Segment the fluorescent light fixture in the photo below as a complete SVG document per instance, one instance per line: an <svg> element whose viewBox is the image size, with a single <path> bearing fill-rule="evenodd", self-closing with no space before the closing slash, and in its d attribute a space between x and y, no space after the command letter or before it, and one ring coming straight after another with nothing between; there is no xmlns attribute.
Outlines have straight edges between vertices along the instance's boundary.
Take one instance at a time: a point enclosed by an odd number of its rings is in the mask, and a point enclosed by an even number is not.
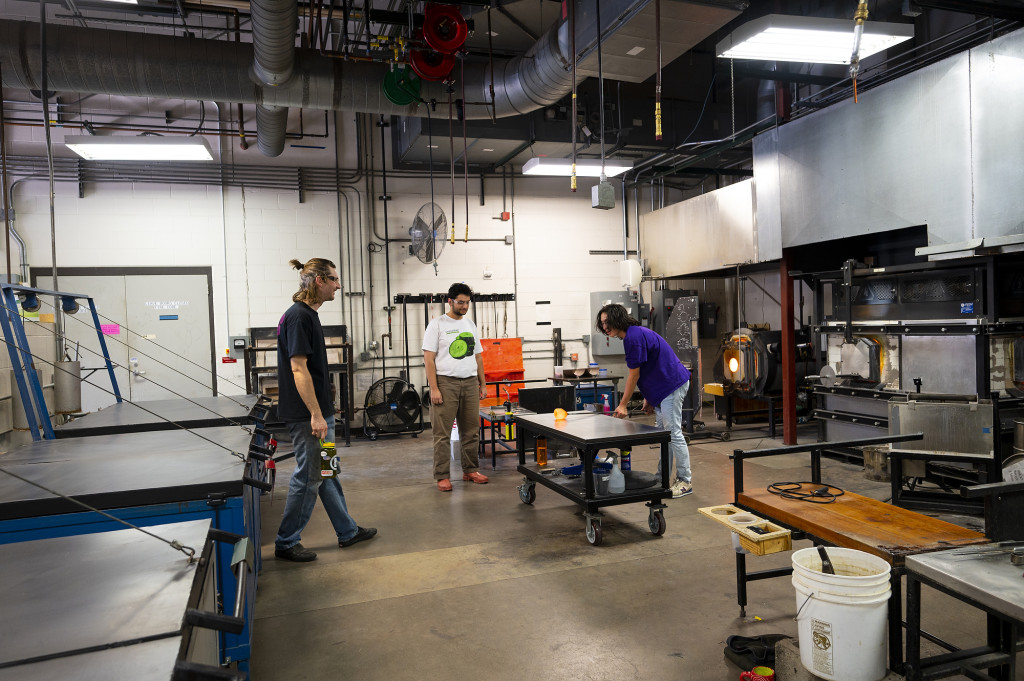
<svg viewBox="0 0 1024 681"><path fill-rule="evenodd" d="M106 2L136 5L138 4L138 0L101 0L99 1Z"/></svg>
<svg viewBox="0 0 1024 681"><path fill-rule="evenodd" d="M851 20L770 14L743 25L719 42L716 49L717 56L725 58L834 64L849 64L853 49L855 21ZM864 22L860 51L861 60L913 37L913 24Z"/></svg>
<svg viewBox="0 0 1024 681"><path fill-rule="evenodd" d="M86 160L164 161L208 161L213 159L210 147L202 136L66 136L65 145Z"/></svg>
<svg viewBox="0 0 1024 681"><path fill-rule="evenodd" d="M523 175L561 176L568 177L572 174L572 159L540 157L535 157L528 160L523 167ZM602 161L598 159L577 159L576 166L576 176L581 177L599 177L601 173ZM631 169L633 165L632 161L605 159L604 164L606 177L613 177Z"/></svg>

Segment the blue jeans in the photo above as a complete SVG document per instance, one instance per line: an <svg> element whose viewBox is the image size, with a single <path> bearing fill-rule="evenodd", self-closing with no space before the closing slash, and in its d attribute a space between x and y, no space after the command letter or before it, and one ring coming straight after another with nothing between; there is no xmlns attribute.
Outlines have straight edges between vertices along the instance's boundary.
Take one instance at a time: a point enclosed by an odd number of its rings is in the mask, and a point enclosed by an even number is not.
<svg viewBox="0 0 1024 681"><path fill-rule="evenodd" d="M319 439L311 434L310 421L286 422L294 447L296 466L291 478L282 519L275 542L275 548L281 550L287 549L299 543L301 533L309 521L318 497L320 498L337 535L339 542L353 539L359 528L349 513L338 475L324 480L321 476ZM326 420L328 430L325 441L334 441L334 418L329 416Z"/></svg>
<svg viewBox="0 0 1024 681"><path fill-rule="evenodd" d="M654 407L657 427L669 430L671 434L669 450L675 462L676 478L690 484L692 479L688 448L682 430L682 412L684 400L690 385L689 381L678 388L663 400L660 405ZM658 475L661 476L661 461L659 457Z"/></svg>

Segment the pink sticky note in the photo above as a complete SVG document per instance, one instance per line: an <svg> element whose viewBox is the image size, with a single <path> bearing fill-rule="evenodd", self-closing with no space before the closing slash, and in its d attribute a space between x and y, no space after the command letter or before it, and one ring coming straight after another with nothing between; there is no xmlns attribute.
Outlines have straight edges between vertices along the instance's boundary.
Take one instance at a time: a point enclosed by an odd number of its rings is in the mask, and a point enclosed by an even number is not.
<svg viewBox="0 0 1024 681"><path fill-rule="evenodd" d="M120 326L117 324L101 324L101 330L104 335L119 335L120 331Z"/></svg>

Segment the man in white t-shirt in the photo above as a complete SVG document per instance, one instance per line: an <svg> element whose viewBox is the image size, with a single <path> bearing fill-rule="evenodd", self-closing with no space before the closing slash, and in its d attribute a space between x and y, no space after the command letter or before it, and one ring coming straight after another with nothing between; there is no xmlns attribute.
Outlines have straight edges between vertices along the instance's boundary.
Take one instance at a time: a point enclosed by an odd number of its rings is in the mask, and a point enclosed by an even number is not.
<svg viewBox="0 0 1024 681"><path fill-rule="evenodd" d="M479 437L479 400L486 396L483 364L481 354L484 349L480 342L479 333L474 323L466 317L472 296L471 288L463 283L455 283L449 289L447 302L449 309L447 313L431 321L426 330L422 346L427 378L430 388L434 462L433 474L439 490L446 493L452 490L450 479L450 440L454 422L458 424L461 448L461 463L464 481L482 484L488 483L488 478L479 471L478 441Z"/></svg>

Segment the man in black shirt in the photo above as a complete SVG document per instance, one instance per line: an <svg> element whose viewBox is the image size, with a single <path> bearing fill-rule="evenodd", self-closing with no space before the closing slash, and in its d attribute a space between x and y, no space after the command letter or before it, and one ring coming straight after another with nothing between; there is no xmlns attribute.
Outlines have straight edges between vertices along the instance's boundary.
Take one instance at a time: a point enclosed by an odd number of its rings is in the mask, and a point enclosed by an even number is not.
<svg viewBox="0 0 1024 681"><path fill-rule="evenodd" d="M302 546L299 537L310 518L318 496L321 500L336 532L341 548L375 537L377 529L359 527L349 514L338 476L322 479L320 461L321 441L334 441L334 413L331 395L325 339L317 311L324 302L332 300L340 286L335 264L326 259L314 258L304 264L297 260L290 260L291 265L300 272L301 288L293 297L294 304L283 315L277 328L279 397L278 414L286 424L294 446L296 466L291 479L282 519L275 542L275 554L278 558L300 562L315 561L316 553Z"/></svg>

